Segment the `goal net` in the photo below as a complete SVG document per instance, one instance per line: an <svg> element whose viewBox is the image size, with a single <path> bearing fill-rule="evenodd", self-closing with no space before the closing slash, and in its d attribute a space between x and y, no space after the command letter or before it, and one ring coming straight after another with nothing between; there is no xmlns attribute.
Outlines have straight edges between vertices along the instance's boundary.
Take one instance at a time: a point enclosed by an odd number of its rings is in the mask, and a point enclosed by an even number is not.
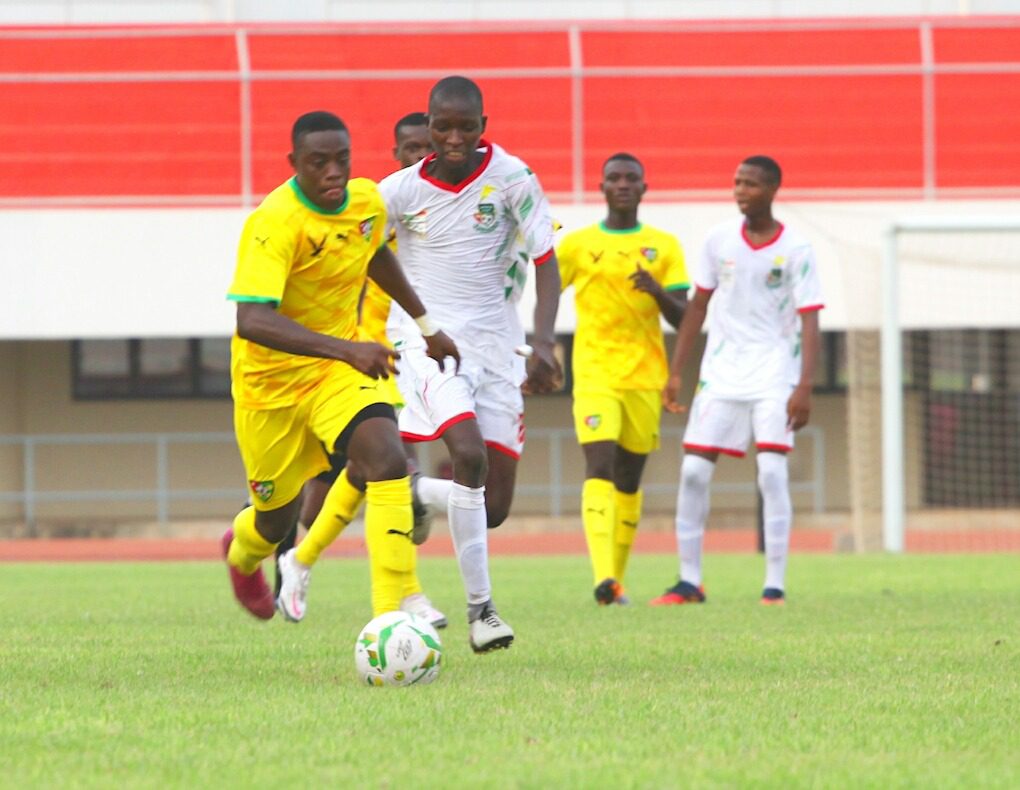
<svg viewBox="0 0 1020 790"><path fill-rule="evenodd" d="M987 551L1020 550L1020 217L929 217L899 220L888 230L881 286L881 328L848 331L847 354L851 529L856 550L948 550Z"/></svg>

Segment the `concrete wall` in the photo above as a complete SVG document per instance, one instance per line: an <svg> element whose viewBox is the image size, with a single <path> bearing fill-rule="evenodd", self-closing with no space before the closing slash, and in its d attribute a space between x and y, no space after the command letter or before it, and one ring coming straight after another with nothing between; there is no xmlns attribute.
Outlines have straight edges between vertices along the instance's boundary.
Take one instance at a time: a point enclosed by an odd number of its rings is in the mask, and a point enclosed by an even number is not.
<svg viewBox="0 0 1020 790"><path fill-rule="evenodd" d="M0 376L0 434L123 434L157 432L232 432L231 403L225 400L75 401L71 395L70 343L66 341L0 342L0 366L8 375ZM155 450L151 444L94 444L36 448L37 490L55 491L115 489L136 492L154 487L156 470ZM244 473L232 441L212 444L171 446L169 456L170 484L177 489L235 488L237 494L206 501L172 504L172 518L229 518L245 497ZM520 468L515 514L547 515L550 509L548 497L528 493L528 486L546 484L551 478L547 440L540 435L543 428L572 428L571 399L564 395L528 399L527 403L528 446ZM827 511L839 511L848 508L844 395L818 395L815 400L814 424L823 430L827 463L824 480ZM74 527L155 518L154 502L94 502L41 504L36 511L40 522ZM678 437L665 437L662 449L649 460L644 482L663 490L647 492L647 512L673 515L681 451ZM559 474L565 484L578 488L583 480L583 456L570 434L562 442ZM21 490L22 453L5 447L0 454L0 491ZM755 464L750 459L721 461L716 482L753 484ZM717 511L740 510L750 519L757 502L750 488L744 493L716 492L713 505ZM794 481L807 479L812 473L813 443L804 438L791 460L791 476ZM8 505L0 507L0 521L21 521L21 509ZM569 491L563 498L563 513L577 513L579 493ZM799 493L794 500L801 513L811 510L811 497ZM680 429L682 419L666 414L662 427ZM433 467L445 456L441 447L433 445L430 454ZM692 387L697 377L693 366L686 377Z"/></svg>

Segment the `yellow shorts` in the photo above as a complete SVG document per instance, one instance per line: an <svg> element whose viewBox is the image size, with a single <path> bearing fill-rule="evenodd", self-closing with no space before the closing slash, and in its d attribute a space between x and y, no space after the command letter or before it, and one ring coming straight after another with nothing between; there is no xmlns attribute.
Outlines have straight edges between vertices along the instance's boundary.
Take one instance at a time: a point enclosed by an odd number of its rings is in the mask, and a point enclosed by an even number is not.
<svg viewBox="0 0 1020 790"><path fill-rule="evenodd" d="M608 390L599 392L574 392L573 413L576 434L581 445L604 441L612 441L631 453L646 455L659 448L659 430L662 406L660 390Z"/></svg>
<svg viewBox="0 0 1020 790"><path fill-rule="evenodd" d="M374 380L346 365L337 364L315 390L298 404L290 407L262 410L245 409L234 404L235 433L248 481L252 503L257 510L273 510L282 507L296 498L307 480L330 468L327 450L332 451L334 443L355 416L365 408L374 404L391 404L385 380Z"/></svg>

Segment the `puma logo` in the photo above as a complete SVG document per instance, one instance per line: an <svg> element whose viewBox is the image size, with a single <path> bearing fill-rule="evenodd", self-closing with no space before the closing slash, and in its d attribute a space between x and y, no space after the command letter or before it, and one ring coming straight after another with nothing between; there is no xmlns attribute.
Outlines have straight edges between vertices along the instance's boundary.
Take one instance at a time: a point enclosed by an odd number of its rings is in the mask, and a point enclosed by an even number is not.
<svg viewBox="0 0 1020 790"><path fill-rule="evenodd" d="M413 527L406 532L395 529L389 529L386 534L393 534L400 535L406 538L410 541L412 538Z"/></svg>
<svg viewBox="0 0 1020 790"><path fill-rule="evenodd" d="M586 508L585 512L594 513L604 516L605 514L605 508L600 509L590 508Z"/></svg>
<svg viewBox="0 0 1020 790"><path fill-rule="evenodd" d="M636 529L639 523L625 520L621 520L621 523L625 526L629 528Z"/></svg>

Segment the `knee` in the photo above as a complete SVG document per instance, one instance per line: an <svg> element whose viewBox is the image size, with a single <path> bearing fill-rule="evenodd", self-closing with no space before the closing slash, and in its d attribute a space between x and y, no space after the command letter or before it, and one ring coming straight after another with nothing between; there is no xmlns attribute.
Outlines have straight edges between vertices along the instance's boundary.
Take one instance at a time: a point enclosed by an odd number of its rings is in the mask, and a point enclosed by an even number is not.
<svg viewBox="0 0 1020 790"><path fill-rule="evenodd" d="M508 517L510 508L510 501L500 498L490 499L487 491L486 504L487 528L494 529L500 526Z"/></svg>
<svg viewBox="0 0 1020 790"><path fill-rule="evenodd" d="M759 454L757 458L758 474L758 484L762 491L774 490L781 487L785 488L788 482L788 464L785 454L767 452Z"/></svg>
<svg viewBox="0 0 1020 790"><path fill-rule="evenodd" d="M484 484L488 471L488 460L485 445L473 446L459 447L451 451L451 456L454 478L459 483L472 487L478 487Z"/></svg>
<svg viewBox="0 0 1020 790"><path fill-rule="evenodd" d="M700 456L686 455L683 461L681 469L681 487L689 491L702 492L707 492L709 487L714 469L714 463Z"/></svg>
<svg viewBox="0 0 1020 790"><path fill-rule="evenodd" d="M399 445L394 446L384 445L377 448L377 451L371 459L360 459L354 470L356 479L368 482L399 479L408 475L406 459ZM353 483L350 471L347 478Z"/></svg>

